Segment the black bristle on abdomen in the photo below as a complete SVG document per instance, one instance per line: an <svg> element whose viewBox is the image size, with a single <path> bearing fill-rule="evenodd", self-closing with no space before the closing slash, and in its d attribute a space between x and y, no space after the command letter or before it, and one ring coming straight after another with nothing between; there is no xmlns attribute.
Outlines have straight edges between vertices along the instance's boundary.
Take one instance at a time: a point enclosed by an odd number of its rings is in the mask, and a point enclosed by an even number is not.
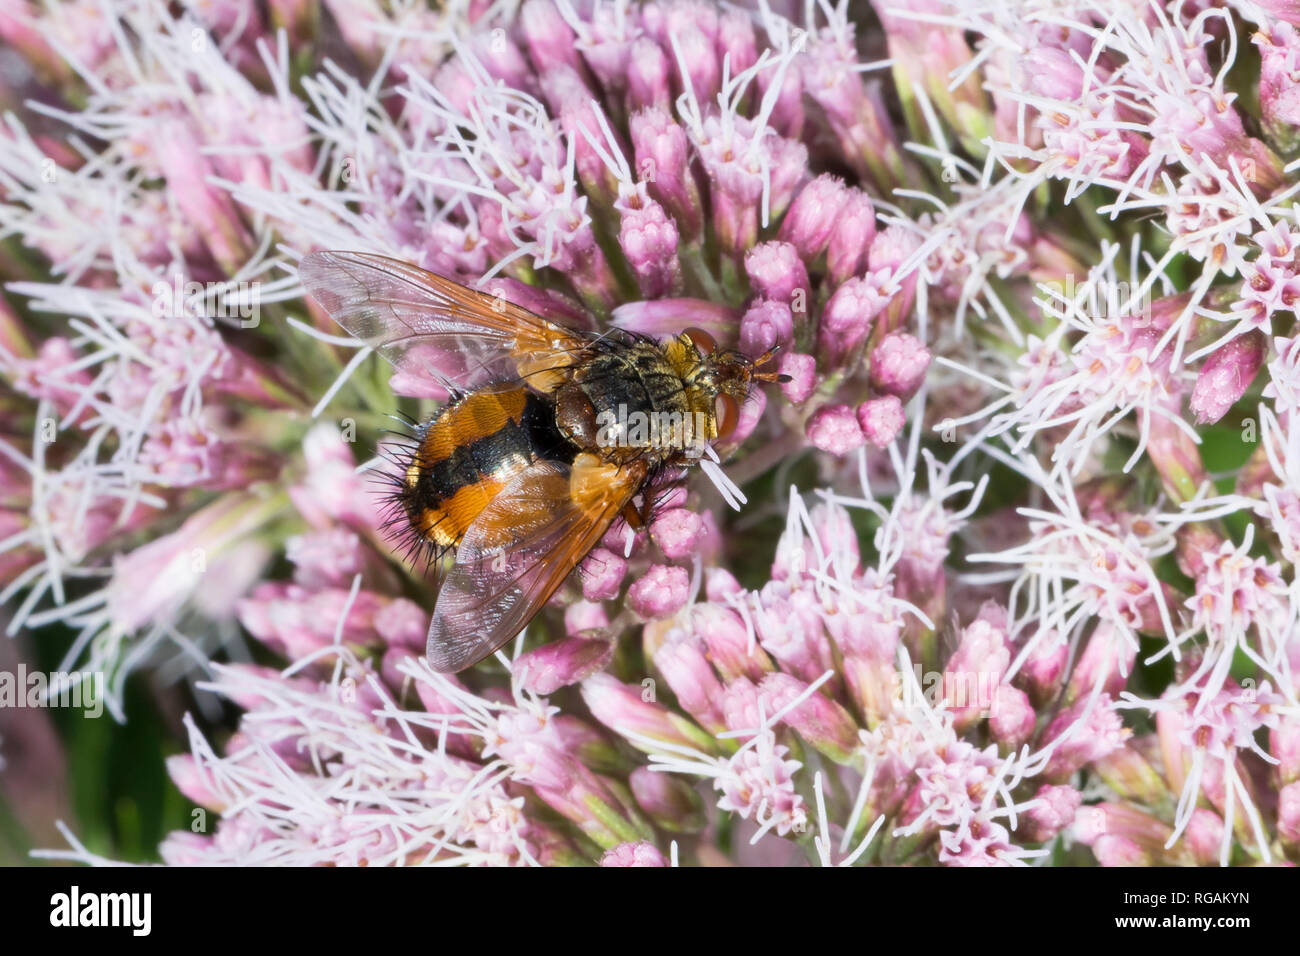
<svg viewBox="0 0 1300 956"><path fill-rule="evenodd" d="M432 421L420 422L402 413L399 420L406 430L388 430L393 439L379 446L375 452L386 464L370 473L370 482L379 487L378 495L381 499L379 531L409 565L428 571L446 550L423 534L412 519L413 489L408 485L406 475Z"/></svg>

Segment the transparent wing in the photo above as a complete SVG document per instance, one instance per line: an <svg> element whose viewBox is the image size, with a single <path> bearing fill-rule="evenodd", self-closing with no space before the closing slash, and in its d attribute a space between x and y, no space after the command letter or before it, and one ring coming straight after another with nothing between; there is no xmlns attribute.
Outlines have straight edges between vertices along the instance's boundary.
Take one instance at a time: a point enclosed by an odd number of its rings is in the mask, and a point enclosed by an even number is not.
<svg viewBox="0 0 1300 956"><path fill-rule="evenodd" d="M327 251L309 253L299 264L299 277L306 289L342 328L380 353L403 373L467 391L486 383L525 377L543 392L554 386L545 373L571 365L586 339L505 300L472 289L399 260L362 252Z"/></svg>
<svg viewBox="0 0 1300 956"><path fill-rule="evenodd" d="M427 656L432 667L439 672L454 672L472 666L518 635L597 542L641 485L644 470L603 465L585 466L539 461L518 475L474 521L459 546L454 565L442 583L428 633ZM577 483L573 479L574 466L586 470Z"/></svg>

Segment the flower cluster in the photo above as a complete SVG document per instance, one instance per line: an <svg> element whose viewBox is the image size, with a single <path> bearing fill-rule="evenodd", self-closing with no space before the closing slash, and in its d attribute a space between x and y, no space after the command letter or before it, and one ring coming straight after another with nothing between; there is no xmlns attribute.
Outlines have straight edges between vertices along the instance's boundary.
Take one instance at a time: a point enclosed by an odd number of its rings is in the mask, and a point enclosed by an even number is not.
<svg viewBox="0 0 1300 956"><path fill-rule="evenodd" d="M0 595L12 632L60 623L76 634L66 665L108 672L114 716L132 670L187 671L199 705L223 697L242 717L188 719L189 752L168 767L206 823L159 848L167 863L667 865L739 862L778 864L1239 864L1300 862L1300 410L1298 161L1300 19L1292 2L1167 0L924 0L920 2L633 0L214 2L0 2L0 35L12 50L0 86L0 376ZM698 471L662 494L646 529L618 520L513 647L458 677L435 673L423 658L435 576L402 560L369 473L385 467L381 433L389 413L424 422L448 396L436 356L394 371L337 328L297 282L301 256L328 248L371 251L413 263L572 327L664 337L694 326L752 358L775 351L782 383L754 393Z"/></svg>

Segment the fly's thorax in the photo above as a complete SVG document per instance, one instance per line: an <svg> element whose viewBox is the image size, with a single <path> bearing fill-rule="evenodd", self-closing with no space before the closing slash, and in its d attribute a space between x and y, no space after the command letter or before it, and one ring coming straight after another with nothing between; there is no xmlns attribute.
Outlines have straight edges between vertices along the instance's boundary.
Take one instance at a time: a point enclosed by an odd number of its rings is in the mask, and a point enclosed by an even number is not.
<svg viewBox="0 0 1300 956"><path fill-rule="evenodd" d="M571 441L606 461L625 462L636 460L664 463L699 457L705 444L717 434L712 398L685 380L700 359L677 347L676 339L664 346L638 339L597 354L574 371L571 384L557 392L557 421Z"/></svg>

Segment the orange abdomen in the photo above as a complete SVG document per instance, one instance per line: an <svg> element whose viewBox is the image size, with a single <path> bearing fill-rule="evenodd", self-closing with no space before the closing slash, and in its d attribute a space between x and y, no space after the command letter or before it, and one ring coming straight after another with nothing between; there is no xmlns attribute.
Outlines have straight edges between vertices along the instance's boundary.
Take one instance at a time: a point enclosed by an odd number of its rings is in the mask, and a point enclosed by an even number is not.
<svg viewBox="0 0 1300 956"><path fill-rule="evenodd" d="M399 498L412 524L425 541L439 548L455 548L479 514L515 477L539 459L572 462L576 449L560 434L556 426L553 404L523 387L477 391L448 406L424 429L406 473Z"/></svg>

